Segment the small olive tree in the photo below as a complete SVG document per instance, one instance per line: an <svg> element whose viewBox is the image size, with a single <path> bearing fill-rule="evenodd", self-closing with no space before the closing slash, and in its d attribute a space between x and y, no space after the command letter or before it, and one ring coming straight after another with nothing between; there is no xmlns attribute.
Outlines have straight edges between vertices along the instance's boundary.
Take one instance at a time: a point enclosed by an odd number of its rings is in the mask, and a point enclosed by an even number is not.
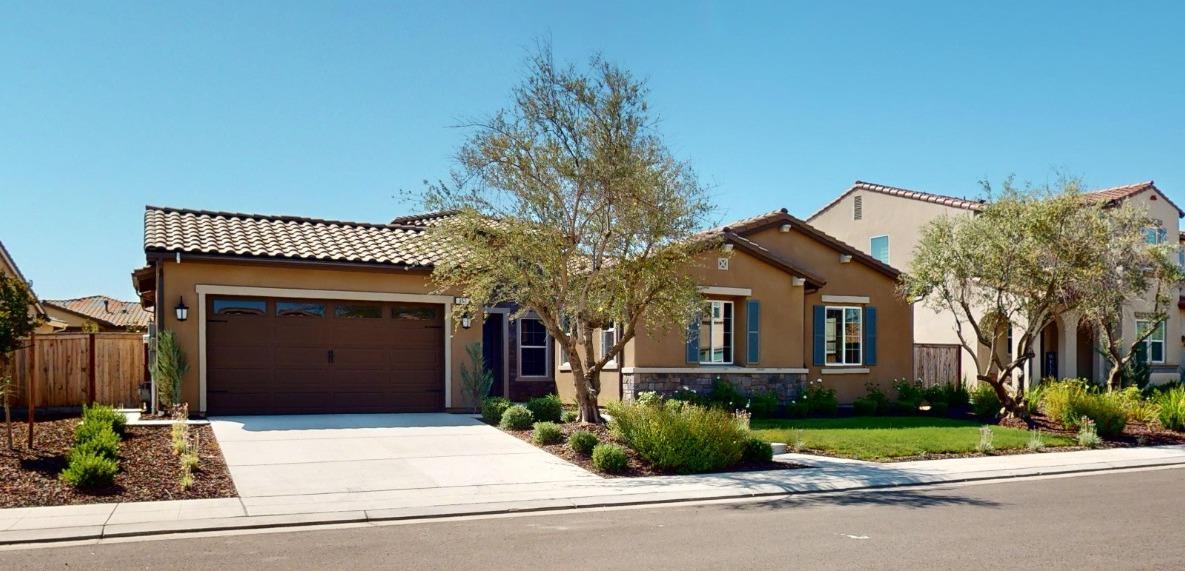
<svg viewBox="0 0 1185 571"><path fill-rule="evenodd" d="M4 385L2 394L8 445L10 449L14 447L10 407L11 396L16 390L10 378L6 376L13 352L22 347L22 342L30 336L38 324L38 317L30 309L35 300L32 294L24 282L0 272L0 377L4 377Z"/></svg>
<svg viewBox="0 0 1185 571"><path fill-rule="evenodd" d="M640 325L686 328L701 299L688 270L697 247L686 239L702 225L710 208L705 190L687 165L674 159L655 131L646 101L647 89L626 71L594 56L587 70L556 66L546 47L529 60L530 74L514 92L514 105L470 126L476 131L459 152L451 182L428 185L425 202L429 208L459 211L430 230L449 256L435 267L434 278L442 289L459 290L472 301L470 307L457 307L459 313L502 301L516 302L523 311L534 311L569 361L582 422L599 422L600 371L619 356L624 345L634 337ZM616 324L616 338L600 352L594 350L595 331Z"/></svg>
<svg viewBox="0 0 1185 571"><path fill-rule="evenodd" d="M1147 283L1130 272L1112 268L1118 259L1146 260L1150 249L1142 247L1144 230L1151 223L1146 213L1127 206L1110 207L1081 193L1078 180L1061 181L1057 187L1018 187L1009 178L996 198L985 183L989 198L980 212L973 216L937 218L927 225L915 250L912 272L902 277L901 292L907 299L920 300L935 310L951 316L962 346L975 360L977 380L992 386L1009 414L1025 416L1023 383L1012 383L1015 374L1034 356L1034 344L1042 330L1060 315L1074 310L1094 320L1117 312L1119 301L1145 294ZM1003 350L1005 326L1022 329L1015 353ZM1104 286L1111 289L1105 296L1099 291Z"/></svg>

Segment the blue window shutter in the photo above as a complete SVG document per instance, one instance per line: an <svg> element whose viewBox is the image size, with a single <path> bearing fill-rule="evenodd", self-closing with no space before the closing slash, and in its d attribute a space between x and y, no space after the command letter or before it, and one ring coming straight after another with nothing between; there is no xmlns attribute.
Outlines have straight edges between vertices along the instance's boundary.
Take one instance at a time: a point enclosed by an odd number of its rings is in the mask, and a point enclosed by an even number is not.
<svg viewBox="0 0 1185 571"><path fill-rule="evenodd" d="M826 338L825 339L826 325L825 306L819 305L813 306L812 347L813 365L820 366L825 364Z"/></svg>
<svg viewBox="0 0 1185 571"><path fill-rule="evenodd" d="M863 322L863 334L864 355L863 364L868 365L875 365L877 357L876 345L877 339L877 322L876 307L866 306L864 309Z"/></svg>
<svg viewBox="0 0 1185 571"><path fill-rule="evenodd" d="M748 300L746 309L747 331L746 346L747 344L747 363L758 363L760 352L760 341L759 337L760 325L760 303L756 300Z"/></svg>
<svg viewBox="0 0 1185 571"><path fill-rule="evenodd" d="M698 312L689 325L686 338L686 363L699 363L699 351L700 347L699 340L699 327L701 319Z"/></svg>

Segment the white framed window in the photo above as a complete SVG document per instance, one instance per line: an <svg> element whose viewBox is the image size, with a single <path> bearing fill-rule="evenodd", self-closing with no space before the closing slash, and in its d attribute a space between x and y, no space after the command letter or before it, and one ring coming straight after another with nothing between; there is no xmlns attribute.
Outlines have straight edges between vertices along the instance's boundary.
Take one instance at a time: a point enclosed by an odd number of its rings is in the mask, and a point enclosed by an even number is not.
<svg viewBox="0 0 1185 571"><path fill-rule="evenodd" d="M862 343L863 327L862 318L863 312L861 307L843 306L826 306L825 311L825 364L830 366L837 365L858 365L862 363Z"/></svg>
<svg viewBox="0 0 1185 571"><path fill-rule="evenodd" d="M733 301L708 301L704 303L699 328L699 363L704 364L733 364Z"/></svg>
<svg viewBox="0 0 1185 571"><path fill-rule="evenodd" d="M600 347L598 355L602 359L610 348L611 349L618 341L618 325L615 323L606 328L601 330L600 337ZM616 365L616 357L607 363L611 365Z"/></svg>
<svg viewBox="0 0 1185 571"><path fill-rule="evenodd" d="M1159 244L1165 242L1167 239L1167 233L1165 229L1160 227L1149 227L1144 230L1145 241L1150 244Z"/></svg>
<svg viewBox="0 0 1185 571"><path fill-rule="evenodd" d="M870 240L870 254L878 260L886 264L890 264L889 257L889 235L874 236Z"/></svg>
<svg viewBox="0 0 1185 571"><path fill-rule="evenodd" d="M1143 351L1148 363L1161 364L1165 362L1165 331L1166 333L1165 321L1161 321L1156 328L1140 345L1138 349ZM1137 332L1137 336L1141 335L1151 327L1152 320L1136 320Z"/></svg>
<svg viewBox="0 0 1185 571"><path fill-rule="evenodd" d="M548 334L541 320L533 317L523 317L518 320L519 356L519 377L547 377L549 372L548 363Z"/></svg>

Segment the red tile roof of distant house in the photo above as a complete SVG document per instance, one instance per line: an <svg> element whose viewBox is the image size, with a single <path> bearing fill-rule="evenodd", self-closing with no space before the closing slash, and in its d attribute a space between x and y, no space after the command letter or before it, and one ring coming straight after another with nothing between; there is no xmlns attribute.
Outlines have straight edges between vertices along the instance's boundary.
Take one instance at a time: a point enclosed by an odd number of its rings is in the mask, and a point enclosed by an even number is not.
<svg viewBox="0 0 1185 571"><path fill-rule="evenodd" d="M132 327L140 329L146 328L152 319L152 314L145 310L139 303L120 300L101 295L78 298L61 300L43 300L46 305L115 327Z"/></svg>

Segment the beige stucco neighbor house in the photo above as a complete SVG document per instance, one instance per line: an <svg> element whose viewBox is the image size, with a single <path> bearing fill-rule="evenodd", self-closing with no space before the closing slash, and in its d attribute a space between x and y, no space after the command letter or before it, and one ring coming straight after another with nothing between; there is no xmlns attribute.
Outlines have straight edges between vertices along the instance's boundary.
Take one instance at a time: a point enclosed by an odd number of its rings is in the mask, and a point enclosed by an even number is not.
<svg viewBox="0 0 1185 571"><path fill-rule="evenodd" d="M810 217L807 222L905 272L910 270L915 246L926 223L940 216L972 216L983 207L980 201L857 181L850 188ZM1043 331L1034 348L1038 358L1025 366L1023 377L1030 381L1046 377L1079 377L1101 380L1107 374L1108 362L1095 350L1096 336L1091 329L1081 325L1076 314L1061 315ZM935 359L954 359L953 374L967 381L973 380L976 369L974 358L961 348L953 316L935 312L922 304L914 304L915 376L922 376L923 371L952 370L928 361ZM1168 237L1180 236L1179 221L1185 213L1151 181L1088 192L1087 196L1113 204L1123 201L1143 206L1158 223L1158 227L1148 229L1148 240L1163 241ZM1181 338L1184 311L1171 313L1168 321L1146 343L1154 383L1178 380L1183 353ZM1147 300L1137 300L1122 307L1121 333L1127 337L1147 322L1143 319L1152 304ZM968 326L967 338L974 337ZM1010 337L1018 340L1017 332Z"/></svg>
<svg viewBox="0 0 1185 571"><path fill-rule="evenodd" d="M29 313L37 318L38 322L35 332L39 334L50 333L64 329L66 324L60 320L55 318L47 313L46 308L33 291L31 284L24 276L4 245L0 241L0 273L16 279L25 284L34 299L29 308Z"/></svg>

